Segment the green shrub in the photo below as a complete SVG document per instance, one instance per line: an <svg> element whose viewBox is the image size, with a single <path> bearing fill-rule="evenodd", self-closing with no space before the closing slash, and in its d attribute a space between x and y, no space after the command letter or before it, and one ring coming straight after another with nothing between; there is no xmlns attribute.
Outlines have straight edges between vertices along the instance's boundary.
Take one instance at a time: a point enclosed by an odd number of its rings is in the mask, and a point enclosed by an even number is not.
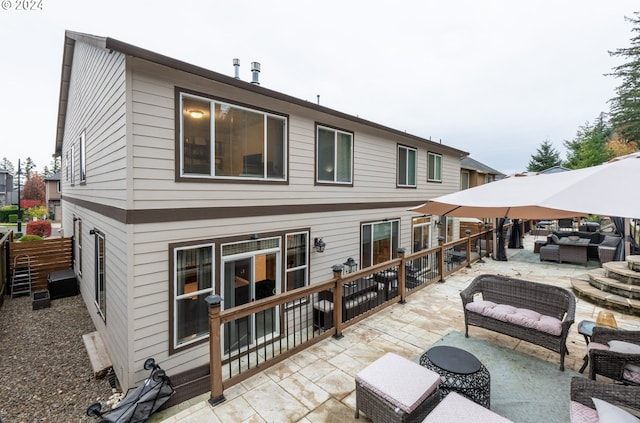
<svg viewBox="0 0 640 423"><path fill-rule="evenodd" d="M43 238L51 236L51 222L48 220L40 220L36 221L31 221L26 224L26 231L27 235L37 235Z"/></svg>
<svg viewBox="0 0 640 423"><path fill-rule="evenodd" d="M24 242L27 241L38 241L43 239L41 236L37 235L23 235L19 240Z"/></svg>
<svg viewBox="0 0 640 423"><path fill-rule="evenodd" d="M9 217L8 221L10 222L8 223L17 223L18 217L18 215L16 214L11 214L7 217Z"/></svg>
<svg viewBox="0 0 640 423"><path fill-rule="evenodd" d="M37 220L49 217L48 216L48 212L45 206L38 206L27 209L23 211L22 220L23 222L32 221L34 220L34 216Z"/></svg>
<svg viewBox="0 0 640 423"><path fill-rule="evenodd" d="M9 215L14 214L16 214L17 209L17 205L9 205L1 207L0 208L0 222L6 223L9 222Z"/></svg>

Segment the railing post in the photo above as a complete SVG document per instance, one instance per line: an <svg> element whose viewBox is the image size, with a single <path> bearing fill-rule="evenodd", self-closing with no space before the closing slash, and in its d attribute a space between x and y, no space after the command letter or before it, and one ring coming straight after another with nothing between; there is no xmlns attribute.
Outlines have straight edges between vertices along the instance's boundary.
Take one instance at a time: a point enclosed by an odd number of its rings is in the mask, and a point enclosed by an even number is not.
<svg viewBox="0 0 640 423"><path fill-rule="evenodd" d="M338 339L343 337L342 333L343 321L343 309L342 305L343 297L343 286L342 281L343 265L332 265L333 277L337 280L336 285L334 289L333 308L333 321L337 332L332 336L337 339Z"/></svg>
<svg viewBox="0 0 640 423"><path fill-rule="evenodd" d="M444 246L443 248L444 241L444 237L442 236L438 236L437 241L438 239L438 244L440 248L438 259L438 269L440 277L440 278L439 282L443 282L445 281L444 276Z"/></svg>
<svg viewBox="0 0 640 423"><path fill-rule="evenodd" d="M397 249L398 256L401 260L398 270L398 290L400 297L400 303L403 304L405 303L405 297L406 293L405 289L406 285L406 267L405 254L406 250L401 247Z"/></svg>
<svg viewBox="0 0 640 423"><path fill-rule="evenodd" d="M215 405L222 403L225 399L223 392L221 369L222 362L221 357L221 339L220 330L221 326L220 311L220 305L222 301L221 297L217 295L211 295L204 298L208 305L209 329L210 361L210 383L211 391L209 401L210 404Z"/></svg>
<svg viewBox="0 0 640 423"><path fill-rule="evenodd" d="M467 237L466 248L467 266L465 267L470 268L471 268L471 237L470 239L471 230L466 228L465 233Z"/></svg>

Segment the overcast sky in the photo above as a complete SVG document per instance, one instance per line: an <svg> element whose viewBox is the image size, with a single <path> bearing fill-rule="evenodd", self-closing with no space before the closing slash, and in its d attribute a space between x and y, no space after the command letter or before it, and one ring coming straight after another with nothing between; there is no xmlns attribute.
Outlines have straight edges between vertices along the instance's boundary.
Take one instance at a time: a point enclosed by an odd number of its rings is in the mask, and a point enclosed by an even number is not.
<svg viewBox="0 0 640 423"><path fill-rule="evenodd" d="M630 45L632 25L623 18L640 9L637 0L549 0L527 1L502 0L394 1L361 0L217 1L140 1L0 0L1 95L0 158L6 157L17 166L18 158L32 157L40 172L54 153L64 29L109 37L222 73L233 75L232 58L241 59L240 78L251 80L250 61L261 62L261 86L316 103L318 94L322 105L469 152L473 158L506 174L525 170L530 158L547 138L565 159L563 141L574 138L579 127L610 110L608 101L621 81L605 74L622 61L607 52ZM21 5L41 4L42 10L17 10Z"/></svg>

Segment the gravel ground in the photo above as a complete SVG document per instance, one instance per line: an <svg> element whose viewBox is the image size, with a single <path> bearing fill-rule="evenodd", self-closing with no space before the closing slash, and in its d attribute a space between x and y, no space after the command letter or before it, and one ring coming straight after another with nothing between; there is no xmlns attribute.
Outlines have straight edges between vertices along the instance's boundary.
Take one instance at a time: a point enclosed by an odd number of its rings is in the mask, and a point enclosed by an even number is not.
<svg viewBox="0 0 640 423"><path fill-rule="evenodd" d="M87 407L96 401L105 401L112 393L108 379L95 380L81 335L96 330L80 295L72 297L52 300L50 308L32 310L32 297L25 296L12 299L7 295L0 309L0 417L3 423L54 422L96 422L94 418L85 416Z"/></svg>

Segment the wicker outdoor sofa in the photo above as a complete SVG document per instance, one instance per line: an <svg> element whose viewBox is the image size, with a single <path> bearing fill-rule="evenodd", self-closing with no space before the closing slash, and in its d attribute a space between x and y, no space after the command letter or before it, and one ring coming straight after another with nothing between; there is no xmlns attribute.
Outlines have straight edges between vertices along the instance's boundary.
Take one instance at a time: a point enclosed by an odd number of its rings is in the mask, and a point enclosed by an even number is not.
<svg viewBox="0 0 640 423"><path fill-rule="evenodd" d="M635 415L640 415L640 387L634 386L629 386L591 380L579 377L575 377L571 379L570 396L571 405L570 406L571 422L575 423L589 421L598 421L598 417L593 400L595 398L605 401L611 404L625 409ZM583 406L589 407L586 410Z"/></svg>
<svg viewBox="0 0 640 423"><path fill-rule="evenodd" d="M560 354L560 370L564 371L564 359L567 352L566 341L569 330L575 319L575 296L564 288L498 275L484 274L476 277L460 294L462 299L465 321L465 334L467 338L469 325L487 329L517 338L545 348Z"/></svg>

